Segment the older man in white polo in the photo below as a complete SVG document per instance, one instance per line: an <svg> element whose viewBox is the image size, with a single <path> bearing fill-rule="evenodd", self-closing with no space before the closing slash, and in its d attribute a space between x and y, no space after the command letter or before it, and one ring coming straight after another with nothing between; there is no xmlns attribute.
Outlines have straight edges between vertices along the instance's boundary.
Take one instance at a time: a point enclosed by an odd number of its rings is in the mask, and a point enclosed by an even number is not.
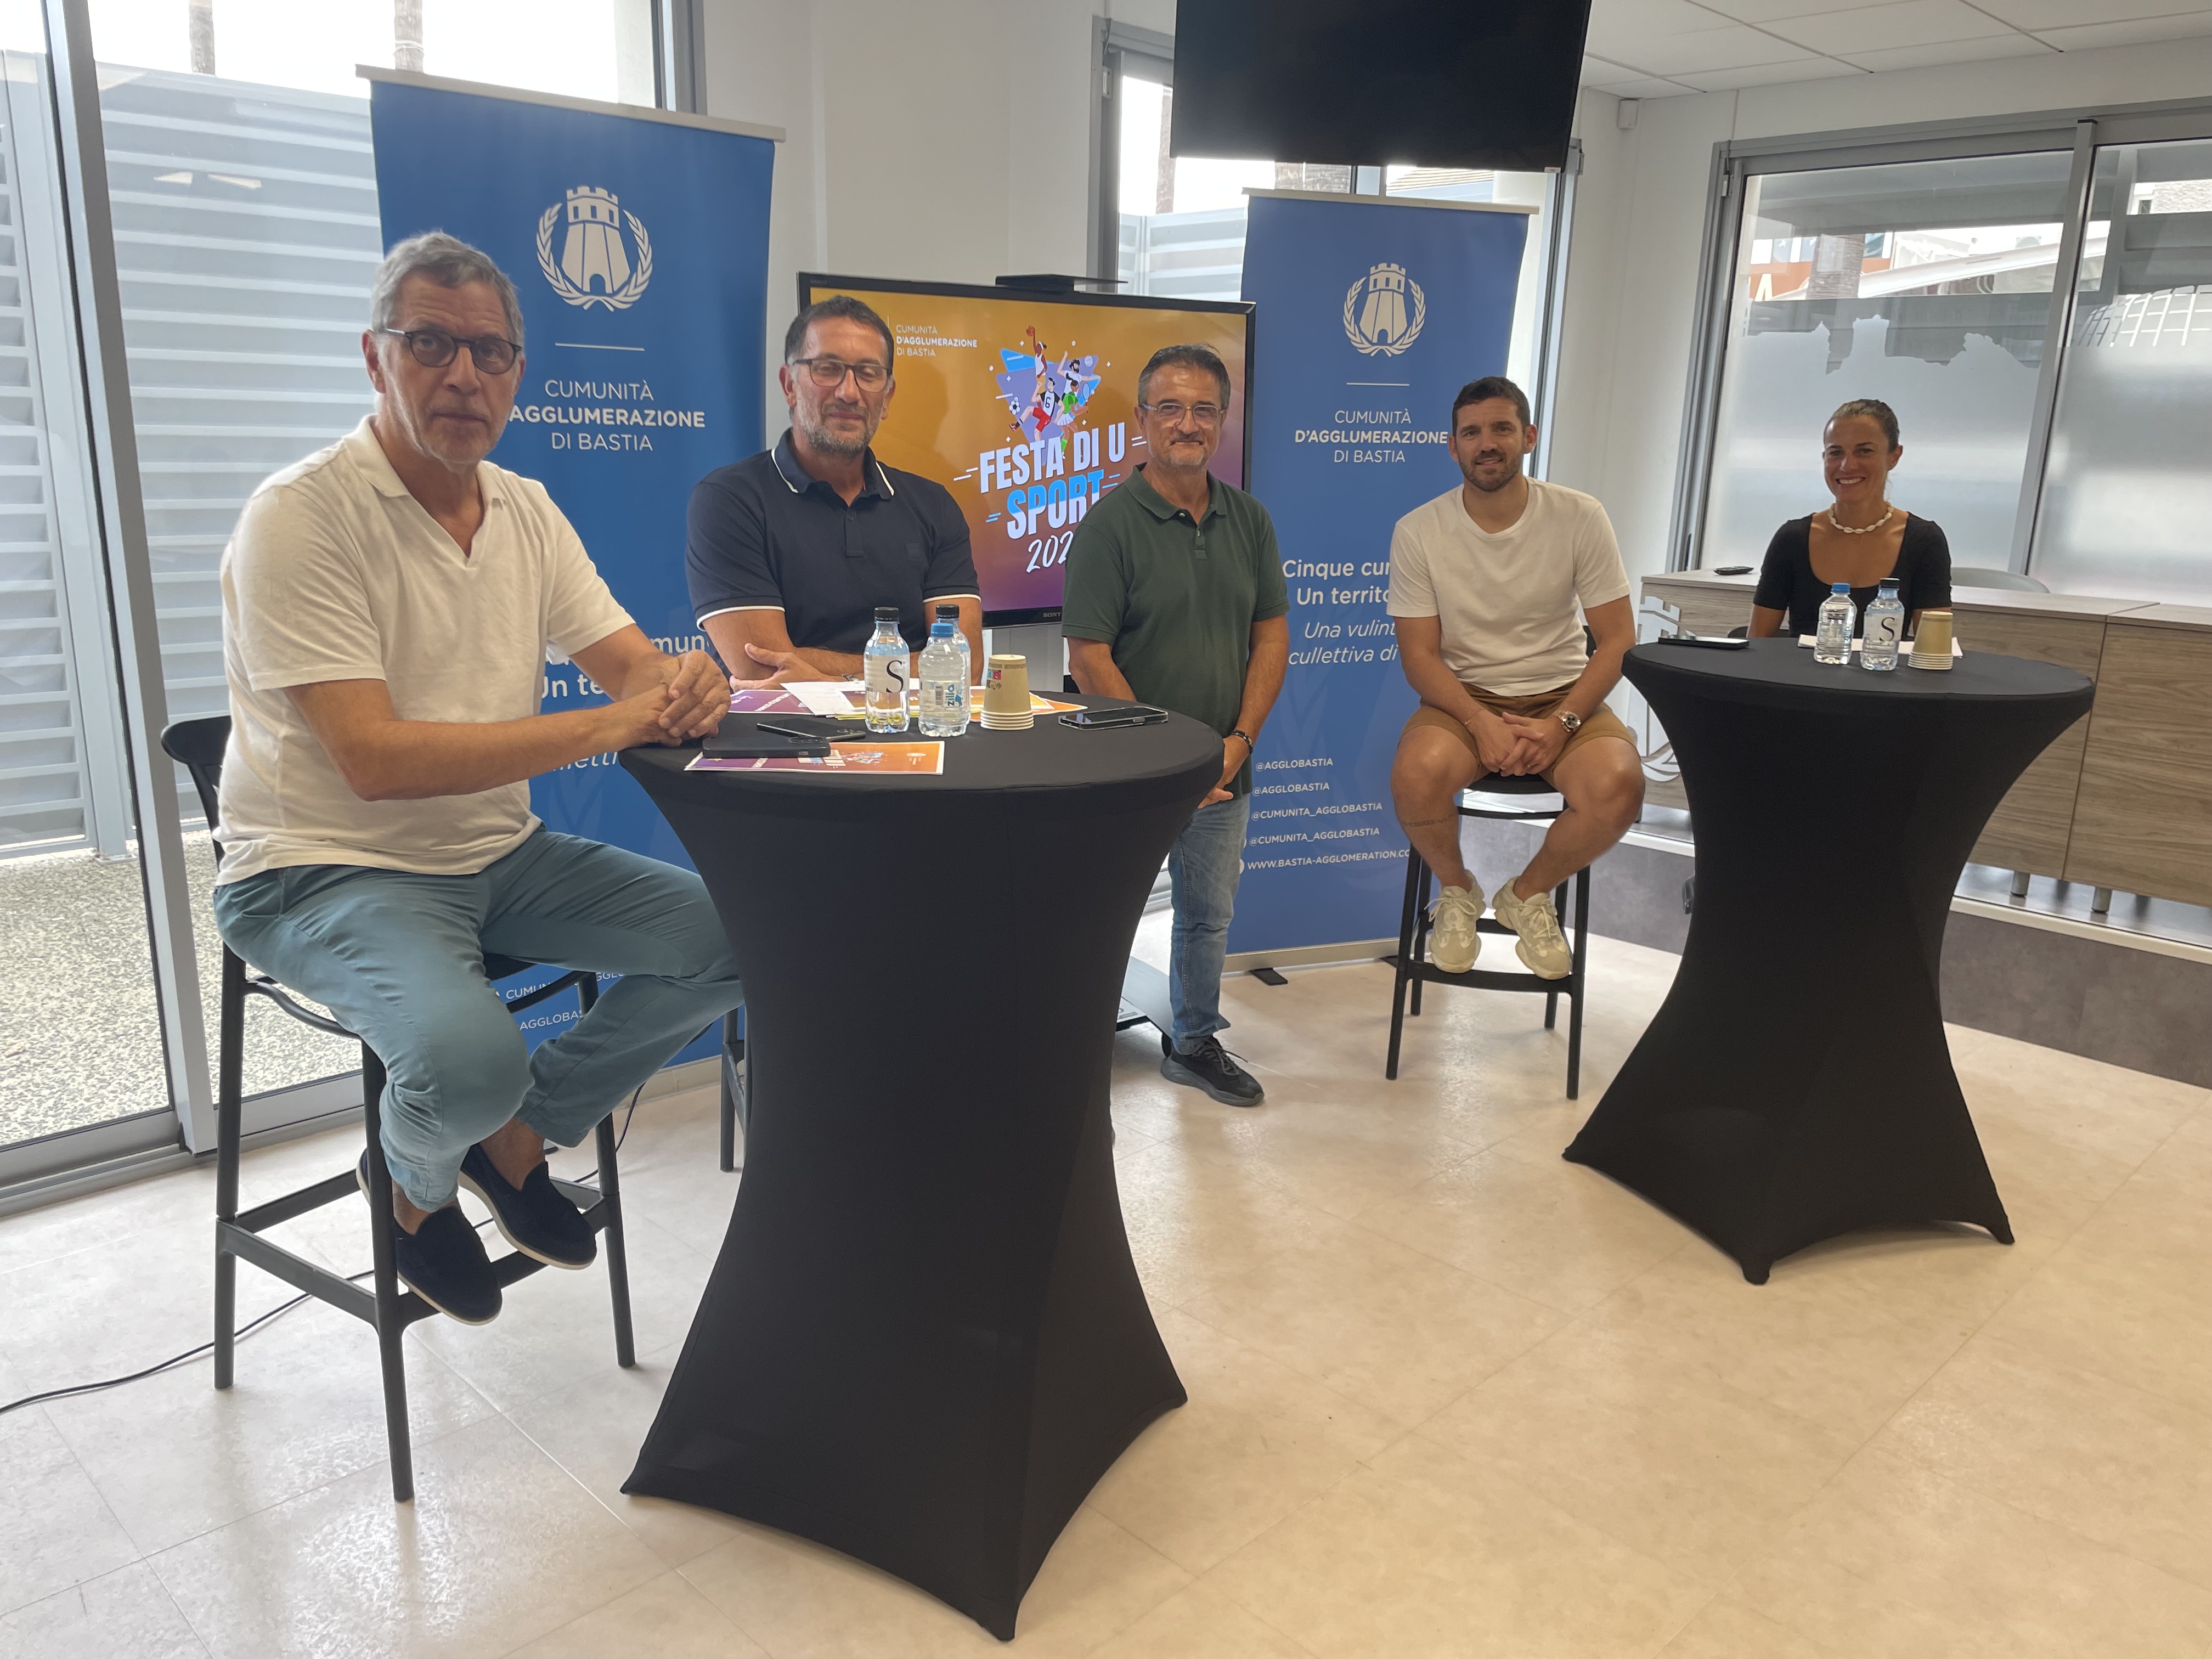
<svg viewBox="0 0 2212 1659"><path fill-rule="evenodd" d="M589 757L647 743L678 744L714 731L727 704L726 683L709 657L659 652L616 601L544 487L489 463L523 371L523 324L513 284L484 253L434 232L396 246L378 272L362 344L376 408L348 437L263 483L248 502L222 561L225 651L233 730L223 772L216 914L223 939L246 961L329 1007L380 1054L389 1072L382 1129L393 1211L399 1276L446 1314L477 1323L496 1316L501 1297L481 1241L455 1206L459 1184L478 1193L514 1247L556 1267L582 1267L596 1253L589 1226L545 1174L544 1140L573 1146L690 1039L742 1000L729 943L698 878L665 863L550 830L530 812L528 779ZM483 969L487 951L622 976L589 1014L532 1054ZM566 655L611 696L605 706L538 713L548 654Z"/></svg>

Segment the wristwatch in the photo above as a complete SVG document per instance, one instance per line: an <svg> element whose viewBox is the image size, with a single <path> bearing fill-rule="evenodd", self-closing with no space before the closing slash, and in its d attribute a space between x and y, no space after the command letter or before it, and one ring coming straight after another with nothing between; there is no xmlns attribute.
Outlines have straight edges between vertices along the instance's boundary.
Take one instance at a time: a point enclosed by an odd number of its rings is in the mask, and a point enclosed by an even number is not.
<svg viewBox="0 0 2212 1659"><path fill-rule="evenodd" d="M1570 738L1577 732L1583 722L1583 717L1571 711L1563 709L1555 716L1565 727Z"/></svg>
<svg viewBox="0 0 2212 1659"><path fill-rule="evenodd" d="M1256 746L1251 736L1240 729L1232 729L1225 737L1240 738L1246 743L1249 751L1255 750Z"/></svg>

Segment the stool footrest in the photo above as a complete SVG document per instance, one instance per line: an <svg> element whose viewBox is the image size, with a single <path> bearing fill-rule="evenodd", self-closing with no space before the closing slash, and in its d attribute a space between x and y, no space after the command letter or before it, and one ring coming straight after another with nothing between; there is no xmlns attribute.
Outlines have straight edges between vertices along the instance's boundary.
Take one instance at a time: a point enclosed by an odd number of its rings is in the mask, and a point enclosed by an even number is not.
<svg viewBox="0 0 2212 1659"><path fill-rule="evenodd" d="M1425 961L1406 964L1403 969L1407 980L1474 988L1528 993L1554 993L1571 998L1575 994L1572 978L1546 979L1527 971L1474 969L1464 973L1449 973ZM1394 956L1384 960L1395 970L1401 964Z"/></svg>
<svg viewBox="0 0 2212 1659"><path fill-rule="evenodd" d="M257 1235L240 1223L217 1223L218 1247L299 1289L374 1326L376 1322L375 1297L370 1290L307 1261Z"/></svg>
<svg viewBox="0 0 2212 1659"><path fill-rule="evenodd" d="M359 1191L358 1180L353 1171L348 1170L241 1212L235 1218L235 1226L257 1234Z"/></svg>

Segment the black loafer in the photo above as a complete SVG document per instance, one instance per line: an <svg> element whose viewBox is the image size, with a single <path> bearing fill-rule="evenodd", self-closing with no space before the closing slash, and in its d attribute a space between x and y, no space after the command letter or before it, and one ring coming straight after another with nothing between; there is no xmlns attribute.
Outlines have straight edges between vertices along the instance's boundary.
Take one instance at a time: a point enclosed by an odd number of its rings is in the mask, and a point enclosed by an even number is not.
<svg viewBox="0 0 2212 1659"><path fill-rule="evenodd" d="M1178 1050L1169 1036L1162 1034L1162 1075L1175 1083L1200 1089L1218 1102L1239 1108L1261 1105L1265 1100L1263 1086L1225 1051L1213 1036L1206 1037L1197 1050L1188 1053Z"/></svg>
<svg viewBox="0 0 2212 1659"><path fill-rule="evenodd" d="M398 1277L411 1290L446 1316L470 1324L487 1324L502 1310L502 1292L479 1237L455 1203L430 1212L411 1236L394 1220L393 1235L395 1266ZM368 1157L365 1150L357 1165L357 1181L368 1201L374 1204L380 1198L369 1191ZM381 1200L389 1206L392 1197L387 1190Z"/></svg>
<svg viewBox="0 0 2212 1659"><path fill-rule="evenodd" d="M596 1259L596 1238L582 1212L554 1186L547 1166L542 1161L517 1188L505 1182L480 1144L471 1147L459 1170L459 1182L488 1206L501 1234L516 1250L550 1266L571 1269L585 1269Z"/></svg>

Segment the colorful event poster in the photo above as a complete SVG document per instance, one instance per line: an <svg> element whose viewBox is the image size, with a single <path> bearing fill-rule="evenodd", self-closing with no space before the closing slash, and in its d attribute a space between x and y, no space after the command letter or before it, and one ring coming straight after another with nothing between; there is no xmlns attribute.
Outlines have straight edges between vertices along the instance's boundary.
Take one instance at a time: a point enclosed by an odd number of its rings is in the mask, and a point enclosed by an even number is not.
<svg viewBox="0 0 2212 1659"><path fill-rule="evenodd" d="M864 300L894 331L896 392L873 446L886 464L934 479L950 489L967 519L988 621L1001 624L1058 618L1067 550L1084 514L1146 458L1133 416L1139 374L1154 350L1171 343L1204 343L1222 356L1232 385L1215 472L1237 484L1244 479L1245 374L1250 308L1240 303L1140 301L1115 296L1066 298L1017 291L804 276L801 292L811 300L842 293Z"/></svg>

